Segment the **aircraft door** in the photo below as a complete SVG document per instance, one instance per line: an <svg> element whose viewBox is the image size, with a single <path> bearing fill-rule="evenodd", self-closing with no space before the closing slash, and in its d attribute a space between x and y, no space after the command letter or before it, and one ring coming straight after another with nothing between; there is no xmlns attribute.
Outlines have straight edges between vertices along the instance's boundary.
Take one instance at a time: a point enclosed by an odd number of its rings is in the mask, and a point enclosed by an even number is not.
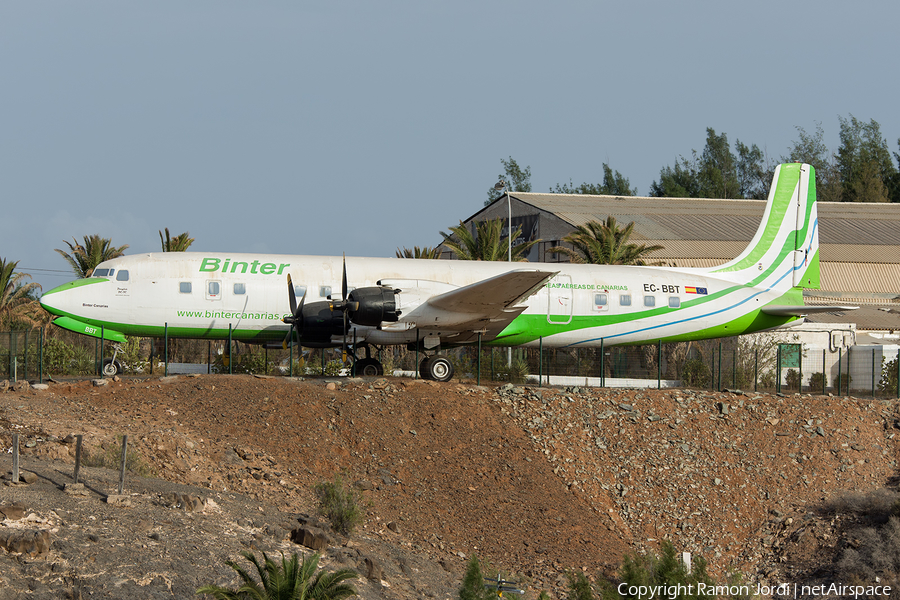
<svg viewBox="0 0 900 600"><path fill-rule="evenodd" d="M547 284L548 290L548 309L547 318L549 323L558 324L566 324L570 323L572 319L573 303L573 293L571 276L561 274L556 276Z"/></svg>

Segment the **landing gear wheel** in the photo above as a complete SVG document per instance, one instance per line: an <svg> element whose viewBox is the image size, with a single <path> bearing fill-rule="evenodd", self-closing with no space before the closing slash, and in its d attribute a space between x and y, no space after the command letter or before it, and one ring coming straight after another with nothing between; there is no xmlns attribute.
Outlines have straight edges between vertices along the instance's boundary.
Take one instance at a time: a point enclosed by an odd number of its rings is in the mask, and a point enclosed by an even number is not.
<svg viewBox="0 0 900 600"><path fill-rule="evenodd" d="M453 367L449 360L443 356L436 356L429 359L426 368L427 378L437 381L444 382L448 381L452 378L454 371Z"/></svg>
<svg viewBox="0 0 900 600"><path fill-rule="evenodd" d="M432 360L429 356L420 361L419 368L419 376L425 379L432 379L430 372L430 361Z"/></svg>
<svg viewBox="0 0 900 600"><path fill-rule="evenodd" d="M109 358L103 360L101 371L101 374L106 377L113 377L122 373L122 367L120 363L116 360Z"/></svg>
<svg viewBox="0 0 900 600"><path fill-rule="evenodd" d="M374 377L383 375L383 366L377 359L371 358L366 358L360 359L355 363L355 372L357 377Z"/></svg>

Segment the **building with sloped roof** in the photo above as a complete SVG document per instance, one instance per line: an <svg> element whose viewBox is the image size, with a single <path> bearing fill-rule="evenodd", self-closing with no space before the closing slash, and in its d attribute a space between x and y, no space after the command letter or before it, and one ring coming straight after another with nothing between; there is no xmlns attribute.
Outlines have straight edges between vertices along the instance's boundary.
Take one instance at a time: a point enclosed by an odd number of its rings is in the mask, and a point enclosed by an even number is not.
<svg viewBox="0 0 900 600"><path fill-rule="evenodd" d="M555 262L568 260L565 256L548 254L547 249L561 245L561 239L580 225L612 216L621 224L636 223L631 241L639 244L660 245L664 248L649 255L653 261L685 267L708 267L727 262L743 252L759 227L766 205L766 201L679 198L632 197L512 192L480 210L463 222L472 229L478 221L500 218L506 223L511 213L513 227L523 227L524 241L541 240L528 254L529 261ZM859 304L860 310L843 313L828 313L811 316L809 322L856 323L859 330L881 331L890 334L900 333L900 204L844 203L819 203L818 207L821 280L822 289L807 291L807 304Z"/></svg>

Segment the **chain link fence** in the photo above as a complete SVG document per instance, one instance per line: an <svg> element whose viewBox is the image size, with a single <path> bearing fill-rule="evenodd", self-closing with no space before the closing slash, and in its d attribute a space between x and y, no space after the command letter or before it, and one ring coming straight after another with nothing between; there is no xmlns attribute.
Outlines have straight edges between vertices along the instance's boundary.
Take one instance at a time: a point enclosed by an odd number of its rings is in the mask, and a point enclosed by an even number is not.
<svg viewBox="0 0 900 600"><path fill-rule="evenodd" d="M807 393L899 398L897 382L900 376L900 346L890 345L824 349L786 341L769 333L716 340L591 348L544 348L541 342L538 347L516 348L473 346L449 349L444 352L454 365L456 379L480 382L508 382L541 385L662 388L681 387L715 390L733 389L778 393ZM304 376L335 376L352 374L352 368L344 362L341 349L269 349L231 341L129 339L129 343L119 346L116 357L127 374L168 374L168 362L194 366L193 372L243 373ZM40 380L57 375L86 376L98 375L104 358L109 359L115 351L113 343L59 331L49 338L43 328L37 330L0 332L0 380ZM371 350L372 357L381 361L385 373L416 377L425 354L409 348L396 346Z"/></svg>

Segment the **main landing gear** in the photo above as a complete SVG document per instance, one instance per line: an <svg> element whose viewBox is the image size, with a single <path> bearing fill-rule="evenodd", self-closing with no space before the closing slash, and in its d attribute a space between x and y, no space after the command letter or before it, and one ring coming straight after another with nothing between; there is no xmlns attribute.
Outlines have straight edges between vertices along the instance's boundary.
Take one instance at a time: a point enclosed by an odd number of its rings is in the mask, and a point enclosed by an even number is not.
<svg viewBox="0 0 900 600"><path fill-rule="evenodd" d="M445 356L438 355L424 358L420 363L419 368L420 375L424 379L445 382L450 380L454 374L454 370L452 364Z"/></svg>
<svg viewBox="0 0 900 600"><path fill-rule="evenodd" d="M361 359L356 358L356 348L352 348L352 356L355 362L355 374L359 377L375 377L384 375L382 363L375 358L371 357L371 351L368 345L359 346L365 350L366 357Z"/></svg>

